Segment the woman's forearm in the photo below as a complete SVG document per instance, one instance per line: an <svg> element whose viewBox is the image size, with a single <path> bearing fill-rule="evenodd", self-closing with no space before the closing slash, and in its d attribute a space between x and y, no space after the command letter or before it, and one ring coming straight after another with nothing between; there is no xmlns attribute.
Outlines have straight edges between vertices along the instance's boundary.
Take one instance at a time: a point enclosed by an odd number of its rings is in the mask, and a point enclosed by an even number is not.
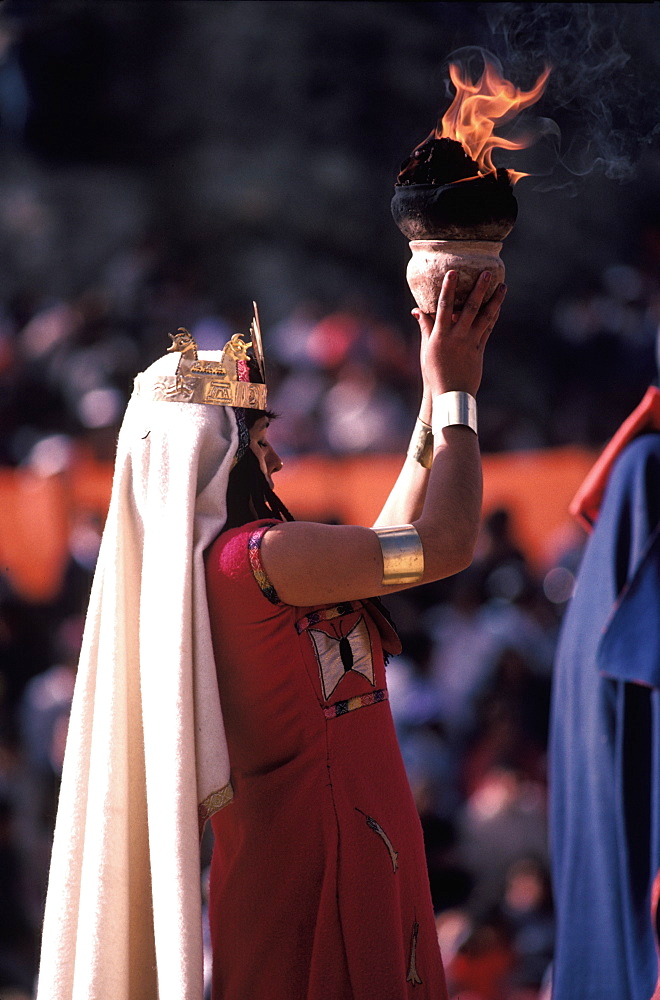
<svg viewBox="0 0 660 1000"><path fill-rule="evenodd" d="M430 470L424 467L421 462L408 454L397 479L373 527L381 527L409 523L419 518L422 512L429 480ZM430 429L432 413L432 402L430 396L424 393L418 419ZM414 437L419 425L416 423Z"/></svg>
<svg viewBox="0 0 660 1000"><path fill-rule="evenodd" d="M420 517L424 504L430 472L413 459L407 456L397 479L386 501L373 526L380 527L409 523Z"/></svg>
<svg viewBox="0 0 660 1000"><path fill-rule="evenodd" d="M471 562L479 530L482 499L482 470L478 437L469 427L457 425L444 428L435 443L435 453L421 516L413 522L422 542L425 566L424 579L431 580L454 574L467 567Z"/></svg>

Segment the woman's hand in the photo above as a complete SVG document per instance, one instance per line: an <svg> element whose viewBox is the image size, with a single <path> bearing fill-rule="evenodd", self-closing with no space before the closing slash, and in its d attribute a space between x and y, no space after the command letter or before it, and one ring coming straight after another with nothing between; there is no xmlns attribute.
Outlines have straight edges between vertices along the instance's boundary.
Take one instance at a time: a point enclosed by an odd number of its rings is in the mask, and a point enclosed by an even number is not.
<svg viewBox="0 0 660 1000"><path fill-rule="evenodd" d="M422 339L420 356L425 398L431 398L448 391L466 391L475 397L481 381L485 345L497 319L506 291L506 285L499 285L490 300L484 306L483 301L491 279L490 273L486 271L481 274L460 313L454 314L454 299L458 272L451 270L444 277L435 318L416 309L412 313L419 322Z"/></svg>

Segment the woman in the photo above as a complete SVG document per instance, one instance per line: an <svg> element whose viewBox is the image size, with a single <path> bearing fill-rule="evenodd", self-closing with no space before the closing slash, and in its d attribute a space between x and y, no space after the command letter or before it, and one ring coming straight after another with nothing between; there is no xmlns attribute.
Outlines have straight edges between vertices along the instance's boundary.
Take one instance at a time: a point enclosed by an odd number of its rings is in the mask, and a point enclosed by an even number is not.
<svg viewBox="0 0 660 1000"><path fill-rule="evenodd" d="M193 343L178 339L179 361L170 354L139 376L120 434L113 494L90 605L65 763L44 928L38 1000L202 1000L198 827L212 816L216 836L211 885L214 999L269 998L356 1000L445 996L418 823L393 735L384 678L382 649L397 650L397 639L378 604L364 599L458 572L470 562L479 522L481 478L473 399L481 378L483 350L504 296L503 287L483 306L491 276L482 275L460 315L453 316L455 272L445 277L435 320L416 311L422 335L421 360L424 390L418 434L375 529L292 522L271 490L272 477L281 464L268 443L263 370L251 372L243 343L234 338L221 357L197 358ZM435 448L430 472L421 460L432 422Z"/></svg>

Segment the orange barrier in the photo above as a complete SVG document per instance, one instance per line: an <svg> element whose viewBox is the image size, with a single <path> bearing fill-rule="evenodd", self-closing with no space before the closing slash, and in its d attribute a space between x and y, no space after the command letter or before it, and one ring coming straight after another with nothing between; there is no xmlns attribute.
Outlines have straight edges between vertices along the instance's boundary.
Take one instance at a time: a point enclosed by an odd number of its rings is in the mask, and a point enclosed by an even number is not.
<svg viewBox="0 0 660 1000"><path fill-rule="evenodd" d="M67 472L45 478L25 470L0 469L0 502L3 514L0 524L0 567L17 593L28 602L43 602L55 597L61 584L68 555L69 536L73 526L89 520L99 523L104 517L109 503L112 469L107 463L97 463L85 452L79 454ZM484 512L503 505L511 512L515 538L537 570L550 563L572 523L567 506L595 459L593 452L570 448L488 455L484 457ZM369 525L374 521L400 469L401 456L378 455L336 459L314 456L289 459L277 479L278 492L297 518Z"/></svg>
<svg viewBox="0 0 660 1000"><path fill-rule="evenodd" d="M597 457L596 453L575 446L548 450L496 454L484 456L484 509L486 513L498 506L506 507L511 512L514 535L536 571L546 568L555 561L569 541L584 537L584 531L568 513L569 504Z"/></svg>
<svg viewBox="0 0 660 1000"><path fill-rule="evenodd" d="M484 481L484 514L502 505L510 510L515 538L535 568L542 569L555 557L565 535L572 531L573 522L568 513L568 505L595 460L594 452L572 447L487 455L483 457ZM368 525L373 523L401 468L401 456L375 456L335 459L310 457L288 460L277 478L278 493L296 516L301 519L327 520Z"/></svg>
<svg viewBox="0 0 660 1000"><path fill-rule="evenodd" d="M2 511L0 522L0 568L7 576L14 590L26 600L36 602L46 601L55 596L60 586L68 554L68 530L70 502L66 485L62 476L41 477L29 471L0 469L0 507Z"/></svg>

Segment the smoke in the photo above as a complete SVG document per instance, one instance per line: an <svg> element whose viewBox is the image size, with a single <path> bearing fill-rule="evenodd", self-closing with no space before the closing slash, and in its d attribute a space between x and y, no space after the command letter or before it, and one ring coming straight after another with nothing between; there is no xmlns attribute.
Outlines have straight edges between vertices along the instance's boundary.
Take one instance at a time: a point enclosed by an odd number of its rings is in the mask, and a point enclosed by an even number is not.
<svg viewBox="0 0 660 1000"><path fill-rule="evenodd" d="M530 87L545 65L553 68L547 88L537 108L539 115L549 116L537 120L536 130L552 138L554 149L552 155L546 142L546 160L540 173L547 175L537 186L543 190L564 186L572 178L583 177L595 171L621 182L632 178L642 150L660 137L657 110L660 105L660 81L658 51L660 20L660 5L651 3L491 3L480 6L491 32L490 46L503 64L507 77L522 87Z"/></svg>

